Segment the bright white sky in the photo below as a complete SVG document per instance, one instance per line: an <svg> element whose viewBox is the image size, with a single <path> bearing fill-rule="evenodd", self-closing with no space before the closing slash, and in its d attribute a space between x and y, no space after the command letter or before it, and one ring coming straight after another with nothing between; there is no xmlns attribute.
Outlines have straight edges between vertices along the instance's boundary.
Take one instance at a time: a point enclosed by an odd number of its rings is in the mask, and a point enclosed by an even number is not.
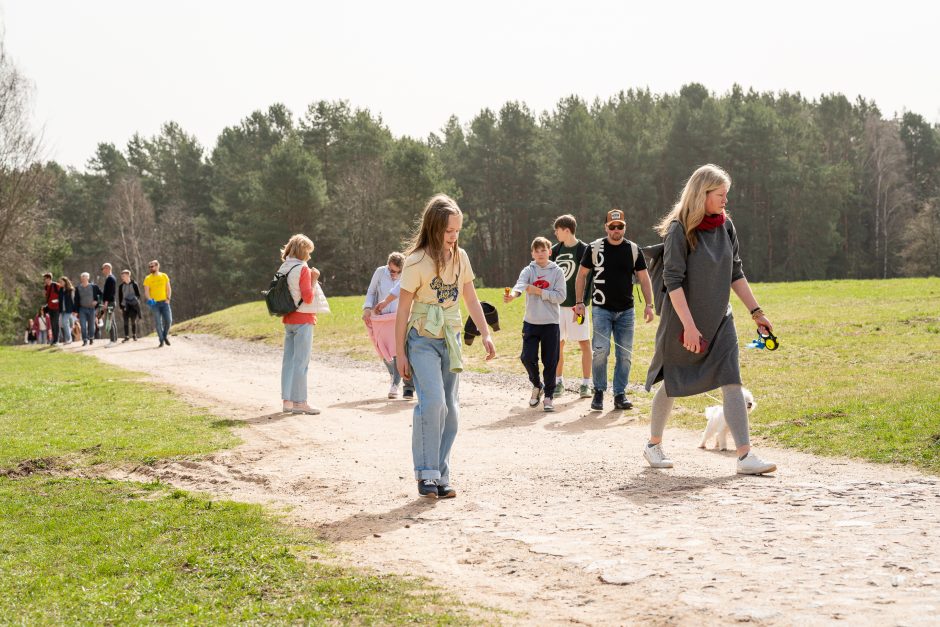
<svg viewBox="0 0 940 627"><path fill-rule="evenodd" d="M712 2L551 0L394 1L168 0L145 2L122 0L0 0L7 54L34 85L35 121L42 130L49 159L81 168L101 141L123 147L134 132L153 136L164 121L175 120L209 149L222 129L275 102L283 102L299 117L313 101L343 99L381 115L394 134L423 138L442 127L452 113L466 123L485 106L497 110L506 100L523 100L537 113L551 108L565 95L604 99L630 87L649 87L654 93L671 92L694 80L721 94L735 83L760 90L797 91L812 99L830 91L873 99L887 116L908 109L940 123L940 3L897 0L891 2L759 1Z"/></svg>

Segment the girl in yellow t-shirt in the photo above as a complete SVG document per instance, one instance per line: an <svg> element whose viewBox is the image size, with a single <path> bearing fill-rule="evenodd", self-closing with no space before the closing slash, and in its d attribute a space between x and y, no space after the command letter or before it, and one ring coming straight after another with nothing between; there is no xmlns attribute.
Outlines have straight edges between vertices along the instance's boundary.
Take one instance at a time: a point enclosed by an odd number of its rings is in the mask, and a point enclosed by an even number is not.
<svg viewBox="0 0 940 627"><path fill-rule="evenodd" d="M429 498L454 498L457 491L450 486L449 456L457 431L459 408L457 394L458 376L462 368L460 340L462 322L458 300L462 296L471 317L481 331L487 361L495 356L495 347L473 284L474 274L467 254L457 243L462 223L462 213L455 201L446 195L438 194L429 200L423 212L421 222L408 247L400 284L400 298L396 321L396 344L399 370L403 378L413 380L418 400L413 416L412 452L419 495Z"/></svg>

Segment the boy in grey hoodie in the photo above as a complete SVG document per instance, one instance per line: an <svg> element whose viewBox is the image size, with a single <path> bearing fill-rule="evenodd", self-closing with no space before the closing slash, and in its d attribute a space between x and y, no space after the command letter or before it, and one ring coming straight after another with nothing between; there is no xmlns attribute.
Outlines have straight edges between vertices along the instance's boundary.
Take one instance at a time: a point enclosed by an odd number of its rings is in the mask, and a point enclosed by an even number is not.
<svg viewBox="0 0 940 627"><path fill-rule="evenodd" d="M531 244L532 263L523 269L515 285L504 297L504 302L509 303L523 293L527 294L523 328L523 344L520 358L527 372L533 387L529 405L535 408L544 394L543 409L547 412L554 411L553 400L556 379L555 374L559 357L559 304L566 299L566 282L562 269L549 259L551 252L551 242L543 237L536 237ZM539 348L540 344L544 378L543 386L538 367Z"/></svg>

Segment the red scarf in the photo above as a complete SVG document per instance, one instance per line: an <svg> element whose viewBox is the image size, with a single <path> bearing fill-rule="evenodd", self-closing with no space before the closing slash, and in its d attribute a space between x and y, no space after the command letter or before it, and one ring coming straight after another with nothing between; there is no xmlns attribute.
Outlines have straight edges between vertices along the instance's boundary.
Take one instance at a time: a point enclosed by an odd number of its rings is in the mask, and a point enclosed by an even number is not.
<svg viewBox="0 0 940 627"><path fill-rule="evenodd" d="M724 224L726 220L726 215L723 210L720 214L706 214L700 224L696 228L696 230L712 230Z"/></svg>

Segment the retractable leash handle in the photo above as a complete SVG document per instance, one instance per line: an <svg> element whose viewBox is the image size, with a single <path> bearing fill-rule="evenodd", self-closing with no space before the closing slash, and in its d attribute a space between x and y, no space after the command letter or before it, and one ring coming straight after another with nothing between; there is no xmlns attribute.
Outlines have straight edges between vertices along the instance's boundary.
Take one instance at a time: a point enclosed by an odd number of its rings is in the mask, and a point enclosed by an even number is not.
<svg viewBox="0 0 940 627"><path fill-rule="evenodd" d="M745 346L745 348L766 349L770 351L776 351L779 347L779 339L764 327L759 327L757 333L757 337Z"/></svg>
<svg viewBox="0 0 940 627"><path fill-rule="evenodd" d="M779 346L779 342L777 337L772 334L772 332L764 327L758 327L758 335L762 340L765 348L770 351L778 350ZM762 332L763 328L767 333Z"/></svg>

